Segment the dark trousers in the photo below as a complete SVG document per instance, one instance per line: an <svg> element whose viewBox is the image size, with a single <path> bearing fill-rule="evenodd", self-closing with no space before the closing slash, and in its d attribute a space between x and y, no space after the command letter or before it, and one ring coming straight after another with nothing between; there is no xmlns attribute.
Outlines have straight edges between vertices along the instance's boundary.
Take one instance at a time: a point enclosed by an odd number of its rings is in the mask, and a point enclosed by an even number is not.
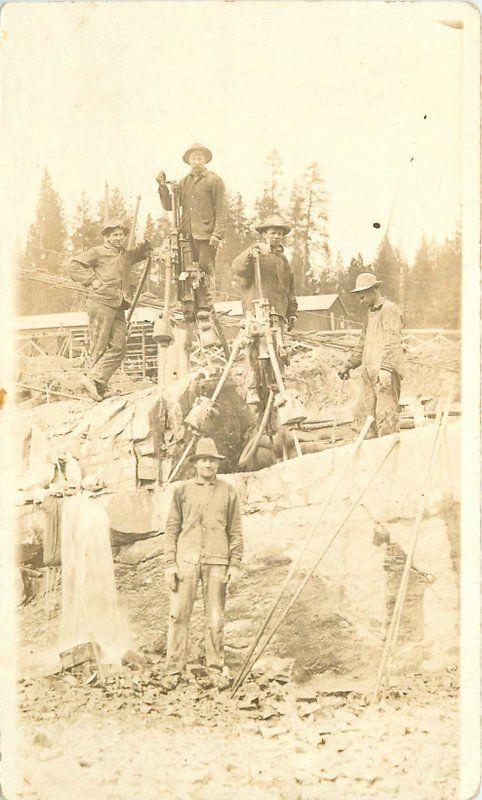
<svg viewBox="0 0 482 800"><path fill-rule="evenodd" d="M124 360L126 349L126 329L125 312L118 308L113 308L88 298L86 306L89 319L89 357L90 377L105 387L112 374L118 369Z"/></svg>
<svg viewBox="0 0 482 800"><path fill-rule="evenodd" d="M209 240L205 240L193 239L191 236L191 243L193 260L197 262L203 279L199 288L194 291L196 304L199 309L206 310L210 307L209 298L210 294L212 301L214 303L215 282L214 275L216 252L215 248L209 245Z"/></svg>

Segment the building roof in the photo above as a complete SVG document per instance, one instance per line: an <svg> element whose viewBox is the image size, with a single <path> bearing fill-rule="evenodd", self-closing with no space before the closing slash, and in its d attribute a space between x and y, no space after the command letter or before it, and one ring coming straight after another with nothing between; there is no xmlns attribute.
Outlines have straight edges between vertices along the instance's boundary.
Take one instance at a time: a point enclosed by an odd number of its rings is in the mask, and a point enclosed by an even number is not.
<svg viewBox="0 0 482 800"><path fill-rule="evenodd" d="M68 328L85 327L88 323L87 311L76 311L74 312L63 312L48 314L17 316L15 322L15 330L37 330L57 328ZM302 295L297 297L299 311L329 311L338 298L346 315L347 312L339 294L320 294L318 295ZM242 316L242 305L240 300L216 301L215 306L216 311L238 317ZM160 309L141 306L135 309L133 316L133 322L149 321L154 322Z"/></svg>
<svg viewBox="0 0 482 800"><path fill-rule="evenodd" d="M344 305L339 294L334 293L330 294L302 295L297 297L298 303L298 311L329 311L337 300L340 302L345 313L347 313Z"/></svg>

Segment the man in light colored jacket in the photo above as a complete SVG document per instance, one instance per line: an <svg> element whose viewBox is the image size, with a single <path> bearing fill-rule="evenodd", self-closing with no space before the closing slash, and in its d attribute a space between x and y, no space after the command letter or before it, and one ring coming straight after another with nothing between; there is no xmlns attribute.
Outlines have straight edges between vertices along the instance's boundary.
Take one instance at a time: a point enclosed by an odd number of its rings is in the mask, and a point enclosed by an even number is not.
<svg viewBox="0 0 482 800"><path fill-rule="evenodd" d="M126 240L129 230L120 219L113 219L106 224L102 231L105 243L73 256L69 269L70 277L91 291L86 304L89 321L89 352L88 373L81 378L81 385L94 400L101 400L107 389L108 381L124 360L126 349L127 335L125 311L131 305L131 274L133 265L147 258L152 248L148 239L132 250L126 250Z"/></svg>
<svg viewBox="0 0 482 800"><path fill-rule="evenodd" d="M186 664L189 622L199 581L201 582L206 616L206 664L212 683L219 688L227 687L229 678L224 659L224 612L227 588L232 589L238 581L243 550L241 510L236 491L229 483L216 477L219 465L225 458L218 453L214 440L208 438L201 438L191 459L195 462L196 476L191 480L183 482L175 488L164 533L165 547L164 551L165 575L170 591L170 612L167 651L167 666L163 687L168 691L177 687Z"/></svg>
<svg viewBox="0 0 482 800"><path fill-rule="evenodd" d="M367 438L382 436L399 431L400 425L398 405L404 368L404 359L402 347L403 320L401 312L395 303L383 297L378 286L382 285L373 273L361 273L357 278L355 288L351 291L358 295L362 305L368 309L368 316L358 342L339 374L342 380L347 379L351 370L361 366L361 387L354 411L355 427L360 430L369 414L373 415L375 420Z"/></svg>

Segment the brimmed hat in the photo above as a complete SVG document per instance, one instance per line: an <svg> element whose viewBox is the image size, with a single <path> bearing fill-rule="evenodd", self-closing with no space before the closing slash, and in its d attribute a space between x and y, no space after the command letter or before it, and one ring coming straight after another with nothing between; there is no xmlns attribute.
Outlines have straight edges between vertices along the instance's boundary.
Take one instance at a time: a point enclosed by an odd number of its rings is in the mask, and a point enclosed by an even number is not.
<svg viewBox="0 0 482 800"><path fill-rule="evenodd" d="M281 216L274 214L276 215L271 215L257 225L255 229L259 234L271 227L280 228L283 230L283 234L286 235L290 232L291 228L284 221Z"/></svg>
<svg viewBox="0 0 482 800"><path fill-rule="evenodd" d="M108 232L117 228L121 228L126 235L128 234L130 229L119 219L113 219L109 220L101 231L102 235L106 235Z"/></svg>
<svg viewBox="0 0 482 800"><path fill-rule="evenodd" d="M212 458L216 458L220 460L224 460L225 456L219 454L215 443L213 439L209 438L200 438L197 444L195 452L191 457L190 461L194 461L199 459L208 457Z"/></svg>
<svg viewBox="0 0 482 800"><path fill-rule="evenodd" d="M195 143L183 154L183 160L185 163L189 163L188 159L190 154L194 151L199 151L203 152L206 158L206 163L210 162L213 156L211 151L203 145L199 143Z"/></svg>
<svg viewBox="0 0 482 800"><path fill-rule="evenodd" d="M357 276L356 281L355 288L350 293L357 293L361 292L366 291L377 286L381 285L382 281L376 279L375 274L366 272L365 273L361 273Z"/></svg>

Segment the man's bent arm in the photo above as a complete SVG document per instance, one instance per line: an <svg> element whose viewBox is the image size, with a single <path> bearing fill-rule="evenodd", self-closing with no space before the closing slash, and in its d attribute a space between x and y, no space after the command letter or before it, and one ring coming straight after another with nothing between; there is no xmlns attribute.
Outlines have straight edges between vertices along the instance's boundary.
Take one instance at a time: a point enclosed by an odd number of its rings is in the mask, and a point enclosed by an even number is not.
<svg viewBox="0 0 482 800"><path fill-rule="evenodd" d="M172 200L171 195L167 186L163 184L158 184L158 190L162 206L164 210L171 211L172 209Z"/></svg>
<svg viewBox="0 0 482 800"><path fill-rule="evenodd" d="M73 257L68 268L68 274L71 279L87 287L90 285L95 276L94 268L97 264L97 254L93 248Z"/></svg>
<svg viewBox="0 0 482 800"><path fill-rule="evenodd" d="M232 265L234 274L239 280L240 285L243 287L249 286L252 280L253 272L253 258L251 254L251 247L249 247L233 259Z"/></svg>
<svg viewBox="0 0 482 800"><path fill-rule="evenodd" d="M361 365L366 335L366 324L365 324L360 334L359 340L351 352L345 365L345 369L354 369Z"/></svg>

